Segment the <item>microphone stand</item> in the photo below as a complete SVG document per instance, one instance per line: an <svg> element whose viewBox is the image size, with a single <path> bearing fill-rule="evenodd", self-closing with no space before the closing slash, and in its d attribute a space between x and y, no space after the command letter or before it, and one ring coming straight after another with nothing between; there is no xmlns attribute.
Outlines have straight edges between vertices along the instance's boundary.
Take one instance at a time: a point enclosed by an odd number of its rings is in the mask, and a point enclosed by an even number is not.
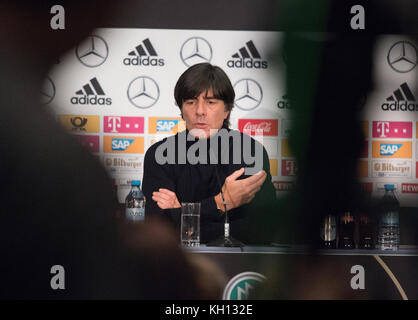
<svg viewBox="0 0 418 320"><path fill-rule="evenodd" d="M228 212L226 206L226 202L224 196L224 195L220 181L217 165L215 165L215 171L217 179L218 186L220 187L220 191L222 198L223 203L225 212L224 213L225 218L224 227L224 235L217 239L207 244L207 246L222 247L240 247L241 249L245 246L241 241L237 240L230 236L230 228L228 216Z"/></svg>

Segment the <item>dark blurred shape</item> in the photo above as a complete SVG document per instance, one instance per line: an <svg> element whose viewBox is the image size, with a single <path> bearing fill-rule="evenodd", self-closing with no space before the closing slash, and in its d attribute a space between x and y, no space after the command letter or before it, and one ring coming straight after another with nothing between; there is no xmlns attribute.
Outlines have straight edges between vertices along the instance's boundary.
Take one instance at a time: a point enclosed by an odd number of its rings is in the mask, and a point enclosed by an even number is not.
<svg viewBox="0 0 418 320"><path fill-rule="evenodd" d="M52 116L45 112L39 101L40 89L48 70L59 56L89 34L92 28L103 23L120 9L133 11L138 10L137 1L91 1L2 1L0 5L0 38L2 45L0 51L0 140L2 147L0 158L1 187L0 198L1 211L0 216L0 298L5 299L187 299L199 297L202 289L197 285L197 275L181 249L175 245L171 229L162 223L151 222L140 225L126 225L116 219L116 204L111 182L97 159L81 147L76 140L65 133ZM66 15L66 29L57 31L50 29L50 8L56 4L64 5ZM65 271L65 290L52 290L49 283L53 275L50 271L53 265L62 265Z"/></svg>

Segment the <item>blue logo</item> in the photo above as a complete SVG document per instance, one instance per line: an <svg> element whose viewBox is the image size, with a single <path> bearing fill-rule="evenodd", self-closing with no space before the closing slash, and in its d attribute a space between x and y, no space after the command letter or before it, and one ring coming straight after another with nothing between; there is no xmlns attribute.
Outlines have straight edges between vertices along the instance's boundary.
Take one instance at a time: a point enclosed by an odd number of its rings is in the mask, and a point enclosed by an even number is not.
<svg viewBox="0 0 418 320"><path fill-rule="evenodd" d="M132 143L135 139L119 139L113 138L112 141L112 151L125 151Z"/></svg>
<svg viewBox="0 0 418 320"><path fill-rule="evenodd" d="M174 127L179 123L179 120L157 120L157 132L171 132Z"/></svg>
<svg viewBox="0 0 418 320"><path fill-rule="evenodd" d="M392 156L401 148L402 144L392 144L382 143L380 146L380 155L383 156Z"/></svg>

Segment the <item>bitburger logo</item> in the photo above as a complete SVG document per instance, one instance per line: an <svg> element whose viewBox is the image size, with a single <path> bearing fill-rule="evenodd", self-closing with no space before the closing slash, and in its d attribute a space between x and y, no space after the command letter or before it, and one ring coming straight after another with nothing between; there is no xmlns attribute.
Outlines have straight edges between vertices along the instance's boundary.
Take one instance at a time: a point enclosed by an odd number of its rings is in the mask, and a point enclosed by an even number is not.
<svg viewBox="0 0 418 320"><path fill-rule="evenodd" d="M163 58L159 58L157 53L149 38L147 38L142 41L142 43L135 47L135 49L129 52L127 57L123 59L123 64L127 66L164 66L165 62Z"/></svg>
<svg viewBox="0 0 418 320"><path fill-rule="evenodd" d="M111 105L112 101L110 97L106 97L106 96L103 90L96 77L91 79L89 83L85 84L80 90L76 91L75 95L71 99L71 104L77 105Z"/></svg>
<svg viewBox="0 0 418 320"><path fill-rule="evenodd" d="M393 94L386 99L387 102L383 103L381 107L383 111L418 111L418 104L416 103L416 99L406 82L401 84L399 88L394 91Z"/></svg>
<svg viewBox="0 0 418 320"><path fill-rule="evenodd" d="M268 66L268 62L262 59L260 54L252 40L246 42L246 46L242 47L236 53L232 55L232 59L227 61L227 66L231 68L238 68L261 69L266 69Z"/></svg>

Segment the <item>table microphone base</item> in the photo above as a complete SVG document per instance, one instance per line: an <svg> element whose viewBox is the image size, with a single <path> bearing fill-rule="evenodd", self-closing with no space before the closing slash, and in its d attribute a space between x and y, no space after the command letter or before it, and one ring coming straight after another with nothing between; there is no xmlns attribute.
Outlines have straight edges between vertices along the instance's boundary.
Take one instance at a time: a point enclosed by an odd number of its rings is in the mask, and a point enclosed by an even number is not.
<svg viewBox="0 0 418 320"><path fill-rule="evenodd" d="M215 240L207 244L206 245L206 246L221 247L244 247L245 245L241 242L231 237L222 237L220 238Z"/></svg>

